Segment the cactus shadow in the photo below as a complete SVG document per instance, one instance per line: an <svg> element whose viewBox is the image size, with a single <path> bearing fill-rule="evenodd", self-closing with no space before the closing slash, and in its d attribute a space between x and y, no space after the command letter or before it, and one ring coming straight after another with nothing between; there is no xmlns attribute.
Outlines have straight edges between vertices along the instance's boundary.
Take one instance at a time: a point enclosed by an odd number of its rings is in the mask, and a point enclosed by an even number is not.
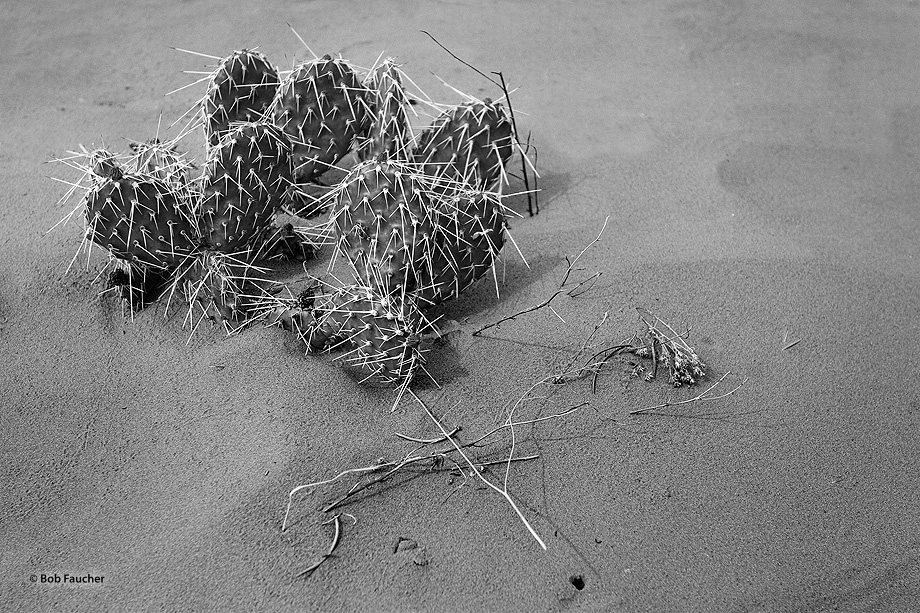
<svg viewBox="0 0 920 613"><path fill-rule="evenodd" d="M426 367L427 375L424 371L417 374L413 384L413 389L426 390L434 390L441 386L455 381L464 379L468 374L468 370L462 366L457 348L447 337L429 342Z"/></svg>
<svg viewBox="0 0 920 613"><path fill-rule="evenodd" d="M549 292L553 291L549 286L555 283L544 283L550 273L564 261L561 257L545 256L538 256L534 258L528 258L529 268L521 260L510 262L503 268L500 264L497 271L498 277L498 295L496 295L495 281L490 273L479 280L475 285L464 292L460 299L448 302L430 309L429 319L455 320L461 322L472 320L479 320L489 316L490 312L498 312L529 306L521 302L520 295L532 293L526 290L536 285L547 285Z"/></svg>
<svg viewBox="0 0 920 613"><path fill-rule="evenodd" d="M570 190L573 183L573 178L571 172L547 171L542 171L539 178L530 176L529 180L530 196L534 203L535 211L543 211L552 206L565 194ZM516 219L518 224L529 218L527 188L521 178L516 174L505 189L510 195L503 198L503 204L525 219ZM515 220L512 216L512 224Z"/></svg>

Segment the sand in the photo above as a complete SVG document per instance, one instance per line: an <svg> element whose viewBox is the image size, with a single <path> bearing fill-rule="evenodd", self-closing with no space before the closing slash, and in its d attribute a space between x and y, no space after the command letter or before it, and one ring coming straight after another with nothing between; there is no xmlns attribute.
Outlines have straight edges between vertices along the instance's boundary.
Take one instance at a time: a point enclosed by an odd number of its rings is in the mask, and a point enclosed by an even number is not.
<svg viewBox="0 0 920 613"><path fill-rule="evenodd" d="M7 611L337 611L920 611L920 369L916 349L920 337L920 79L920 2L877 2L478 2L276 3L229 12L214 0L121 4L79 0L68 3L7 3L0 27L0 103L6 124L0 136L0 399L0 609ZM82 144L121 148L155 134L159 117L178 118L202 92L201 86L167 97L207 61L170 49L175 46L216 55L256 45L279 65L307 55L285 24L291 23L314 49L370 65L381 51L397 56L427 92L451 99L432 73L477 96L498 96L492 85L438 49L420 30L427 30L470 63L507 76L521 125L539 147L541 215L513 221L512 232L531 268L508 248L498 298L488 281L442 311L463 325L430 353L430 371L442 386L419 382L417 394L470 439L502 422L506 407L570 356L606 311L610 317L595 341L613 344L641 328L634 307L646 307L676 326L687 327L713 381L748 381L732 397L634 416L629 411L699 393L629 376L626 360L613 360L592 395L590 381L569 382L521 415L548 415L588 402L572 415L519 429L517 455L540 454L511 468L508 489L548 546L544 552L503 499L474 480L443 472L412 473L346 505L336 554L308 577L295 578L327 549L334 530L316 510L348 489L350 482L295 496L289 530L280 531L290 489L344 470L400 457L413 447L392 433L432 438L438 431L416 402L404 399L392 413L393 390L364 384L329 358L309 356L282 330L254 328L232 338L205 326L189 340L180 318L151 307L131 321L93 279L103 264L99 252L64 274L82 236L79 222L46 233L67 211L55 204L66 188L48 177L75 178L49 161ZM609 215L605 236L581 259L578 275L603 274L590 292L553 301L561 320L545 308L473 337L474 329L539 303L555 291L571 256L591 241ZM29 575L102 576L101 584L32 583ZM485 452L507 454L507 436Z"/></svg>

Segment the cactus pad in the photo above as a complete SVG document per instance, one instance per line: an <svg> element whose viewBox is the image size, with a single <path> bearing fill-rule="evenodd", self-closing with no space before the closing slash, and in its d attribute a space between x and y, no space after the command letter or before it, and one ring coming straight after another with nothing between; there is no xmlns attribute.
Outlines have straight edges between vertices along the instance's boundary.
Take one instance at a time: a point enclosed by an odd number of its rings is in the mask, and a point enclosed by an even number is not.
<svg viewBox="0 0 920 613"><path fill-rule="evenodd" d="M271 107L274 124L285 130L294 146L294 178L299 183L306 183L314 180L351 151L356 142L366 133L371 120L371 115L367 100L367 92L347 63L327 55L320 59L305 62L296 67L281 83Z"/></svg>
<svg viewBox="0 0 920 613"><path fill-rule="evenodd" d="M476 188L493 189L502 177L504 165L512 155L514 142L512 126L501 104L486 99L481 103L469 103L463 104L441 114L432 125L419 135L417 146L413 156L416 163L422 164L426 175L441 176L467 183Z"/></svg>
<svg viewBox="0 0 920 613"><path fill-rule="evenodd" d="M195 249L198 232L193 221L168 185L163 181L147 174L125 172L108 152L93 152L93 184L85 196L85 220L88 239L108 249L115 257L134 263L161 269L175 267Z"/></svg>
<svg viewBox="0 0 920 613"><path fill-rule="evenodd" d="M345 180L336 200L334 218L340 251L349 259L359 280L363 283L377 287L385 296L397 290L402 293L414 289L418 268L426 265L434 251L435 222L428 191L422 177L411 167L395 163L372 160L357 166Z"/></svg>
<svg viewBox="0 0 920 613"><path fill-rule="evenodd" d="M399 70L393 58L389 58L370 72L365 80L365 85L373 93L372 106L374 113L367 140L360 147L359 156L362 160L384 155L388 159L408 160L408 149L413 139L408 109L409 101L404 89Z"/></svg>
<svg viewBox="0 0 920 613"><path fill-rule="evenodd" d="M415 294L423 308L454 298L493 268L505 241L506 218L500 197L496 193L478 191L471 189L458 189L451 195L443 195L436 200L439 219L434 251L429 266L420 267Z"/></svg>
<svg viewBox="0 0 920 613"><path fill-rule="evenodd" d="M208 141L211 146L217 145L222 134L230 129L231 123L240 121L253 122L261 118L270 105L276 93L279 83L278 75L265 56L256 51L244 49L233 53L222 60L210 79L207 92L202 102L202 110Z"/></svg>
<svg viewBox="0 0 920 613"><path fill-rule="evenodd" d="M417 368L424 364L424 356L420 349L421 335L426 323L414 301L380 295L375 288L357 285L344 287L327 296L318 298L313 308L315 322L305 340L312 350L344 348L348 351L343 358L348 363L370 370L372 375L389 382L404 382L412 379Z"/></svg>
<svg viewBox="0 0 920 613"><path fill-rule="evenodd" d="M267 123L245 123L237 126L222 138L209 154L203 181L203 193L200 207L202 238L208 246L229 253L243 249L260 235L271 222L275 209L280 205L291 182L291 169L290 144L286 136L277 128Z"/></svg>

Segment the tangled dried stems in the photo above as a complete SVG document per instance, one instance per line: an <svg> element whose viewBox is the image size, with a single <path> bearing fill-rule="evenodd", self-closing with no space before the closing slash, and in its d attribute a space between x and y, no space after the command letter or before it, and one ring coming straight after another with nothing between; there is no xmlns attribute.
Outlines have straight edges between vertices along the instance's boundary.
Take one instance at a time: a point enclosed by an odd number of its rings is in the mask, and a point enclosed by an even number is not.
<svg viewBox="0 0 920 613"><path fill-rule="evenodd" d="M559 385L561 376L566 380L577 380L590 366L573 367L562 373L551 374L534 383L515 401L507 408L505 420L474 440L462 441L458 436L463 429L460 425L449 429L444 422L411 388L407 390L442 434L439 438L425 439L394 433L401 439L417 443L417 447L398 460L383 460L367 466L347 469L330 478L298 486L291 490L281 530L286 530L294 497L299 492L333 484L349 476L360 476L359 480L345 493L324 506L320 512L328 513L352 501L358 494L393 477L401 471L421 464L427 472L445 470L458 471L461 476L475 477L487 487L503 497L542 549L546 549L545 542L521 510L509 490L512 463L538 459L538 455L516 456L520 427L569 416L589 404L584 402L554 414L522 419L517 417L524 405L531 401L548 399L549 393L540 396L539 389ZM496 460L477 458L472 454L475 450L491 444L494 436L508 432L510 450L505 458ZM486 467L504 465L501 481L497 483L484 474ZM450 444L437 448L430 448L444 443Z"/></svg>
<svg viewBox="0 0 920 613"><path fill-rule="evenodd" d="M653 363L652 370L646 373L645 380L651 380L656 376L659 363L664 364L669 370L669 381L675 388L684 384L693 385L697 380L706 375L702 368L706 365L701 361L694 348L686 342L690 329L685 334L679 334L668 324L644 308L637 308L639 316L646 328L640 344L630 350L640 357L650 357Z"/></svg>

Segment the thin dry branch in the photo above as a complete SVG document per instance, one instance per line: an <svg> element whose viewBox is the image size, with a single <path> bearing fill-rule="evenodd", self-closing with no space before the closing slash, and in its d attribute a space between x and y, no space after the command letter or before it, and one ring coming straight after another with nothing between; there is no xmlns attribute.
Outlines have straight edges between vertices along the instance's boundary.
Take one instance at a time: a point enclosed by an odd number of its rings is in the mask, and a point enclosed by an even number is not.
<svg viewBox="0 0 920 613"><path fill-rule="evenodd" d="M566 255L566 259L568 266L556 291L548 298L539 304L503 318L495 322L482 327L473 332L471 336L480 336L482 332L491 328L496 327L505 322L513 320L522 315L533 312L550 305L555 298L564 293L574 297L582 294L585 292L573 293L590 281L594 281L601 276L602 272L597 272L593 275L570 288L566 287L570 276L576 264L587 251L591 247L600 241L609 221L609 215L605 220L603 226L598 234L575 258L570 260Z"/></svg>
<svg viewBox="0 0 920 613"><path fill-rule="evenodd" d="M341 532L341 525L340 514L336 514L331 520L323 523L326 524L334 521L334 534L327 552L315 563L309 567L299 572L294 578L299 578L305 576L309 576L323 564L328 559L332 556L340 540Z"/></svg>
<svg viewBox="0 0 920 613"><path fill-rule="evenodd" d="M502 71L491 71L492 74L500 77L498 82L477 68L459 57L442 44L431 34L424 30L420 31L427 36L436 44L455 59L480 75L502 90L504 99L507 103L515 141L521 153L522 176L528 201L528 212L531 217L539 213L539 206L536 171L533 170L534 190L530 189L527 154L530 147L530 139L528 135L527 148L522 146L510 97L510 93L508 89Z"/></svg>
<svg viewBox="0 0 920 613"><path fill-rule="evenodd" d="M432 444L436 444L445 441L446 437L442 437L435 439L421 439L408 436L398 432L394 432L394 435L404 440L425 445ZM461 426L457 426L451 431L450 435L452 436L458 433L462 428Z"/></svg>
<svg viewBox="0 0 920 613"><path fill-rule="evenodd" d="M708 388L696 396L688 399L673 402L669 400L663 403L636 410L630 411L630 414L643 414L653 410L692 403L692 402L718 400L734 394L739 389L747 382L747 378L741 381L736 387L725 393L714 396L709 394L732 372L728 371Z"/></svg>

